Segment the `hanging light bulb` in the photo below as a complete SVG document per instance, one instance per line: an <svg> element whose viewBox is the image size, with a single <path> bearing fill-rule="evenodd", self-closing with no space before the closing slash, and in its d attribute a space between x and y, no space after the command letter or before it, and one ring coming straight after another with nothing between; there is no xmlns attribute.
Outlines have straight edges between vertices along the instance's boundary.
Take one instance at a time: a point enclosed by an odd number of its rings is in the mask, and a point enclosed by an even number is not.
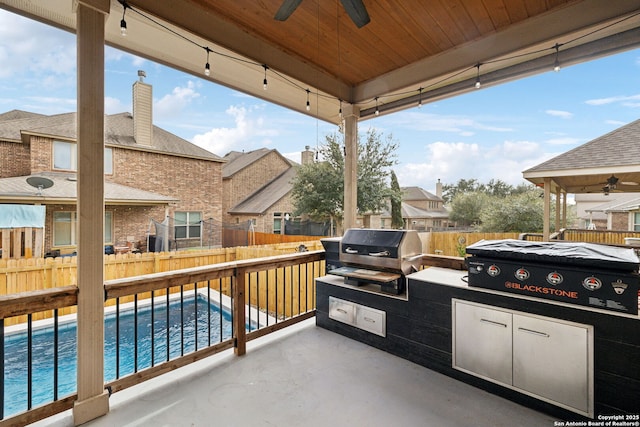
<svg viewBox="0 0 640 427"><path fill-rule="evenodd" d="M205 49L207 53L207 60L205 66L204 74L207 76L210 76L210 69L209 58L209 54L211 51L207 46Z"/></svg>
<svg viewBox="0 0 640 427"><path fill-rule="evenodd" d="M342 105L342 100L339 100L340 104L339 111L339 118L341 119L343 118Z"/></svg>
<svg viewBox="0 0 640 427"><path fill-rule="evenodd" d="M423 89L421 86L419 89L419 98L418 107L421 108L422 106L422 93Z"/></svg>
<svg viewBox="0 0 640 427"><path fill-rule="evenodd" d="M559 61L558 54L559 56L559 44L556 43L555 47L556 53L555 57L554 68L553 67L554 72L559 72L561 68Z"/></svg>
<svg viewBox="0 0 640 427"><path fill-rule="evenodd" d="M310 91L308 88L306 91L307 95L306 108L307 111L310 111L310 104L309 97Z"/></svg>
<svg viewBox="0 0 640 427"><path fill-rule="evenodd" d="M480 65L482 65L479 63L476 65L477 69L477 75L475 85L476 90L481 88L481 84L479 76Z"/></svg>
<svg viewBox="0 0 640 427"><path fill-rule="evenodd" d="M264 69L264 73L263 88L266 91L268 88L267 78L266 75L268 66L265 64L263 64Z"/></svg>
<svg viewBox="0 0 640 427"><path fill-rule="evenodd" d="M375 98L376 104L375 114L377 117L380 113L378 103L378 97Z"/></svg>
<svg viewBox="0 0 640 427"><path fill-rule="evenodd" d="M124 37L127 35L127 24L125 20L125 15L127 6L126 2L123 2L123 15L121 20L120 25L121 36Z"/></svg>

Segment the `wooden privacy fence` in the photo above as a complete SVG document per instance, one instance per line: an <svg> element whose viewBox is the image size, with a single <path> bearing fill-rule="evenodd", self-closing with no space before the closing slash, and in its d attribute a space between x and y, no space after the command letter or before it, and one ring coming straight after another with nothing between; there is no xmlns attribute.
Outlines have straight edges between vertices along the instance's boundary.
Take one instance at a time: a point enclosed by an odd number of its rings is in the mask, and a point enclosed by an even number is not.
<svg viewBox="0 0 640 427"><path fill-rule="evenodd" d="M119 279L155 273L159 273L190 268L291 253L296 253L302 243L309 251L322 250L321 241L298 242L259 246L171 252L163 252L136 254L104 255L105 280ZM77 257L66 257L19 259L0 259L0 296L77 285ZM275 299L278 294L275 287L276 274L281 274L275 270L260 272L259 283L264 284L265 289L261 289L260 293L254 290L250 299L261 298L262 303L268 297L275 307ZM306 272L294 273L295 278L281 276L289 290L293 287L297 290L298 282L306 279ZM50 317L51 313L35 313L32 320L38 320ZM223 281L220 285L223 293L229 295L229 283ZM61 315L75 312L75 307L62 309ZM281 296L285 296L283 287L280 291ZM302 304L306 307L306 302Z"/></svg>
<svg viewBox="0 0 640 427"><path fill-rule="evenodd" d="M523 233L486 233L446 231L448 232L432 232L420 233L423 245L423 253L451 256L465 256L465 251L466 247L481 240L520 239ZM624 231L593 230L579 229L562 229L556 236L555 240L592 243L612 245L626 245L625 238L640 238L640 232ZM542 241L542 235L534 233L526 233L526 240Z"/></svg>
<svg viewBox="0 0 640 427"><path fill-rule="evenodd" d="M43 257L44 229L27 227L25 228L0 229L0 251L2 259L11 259L39 257Z"/></svg>

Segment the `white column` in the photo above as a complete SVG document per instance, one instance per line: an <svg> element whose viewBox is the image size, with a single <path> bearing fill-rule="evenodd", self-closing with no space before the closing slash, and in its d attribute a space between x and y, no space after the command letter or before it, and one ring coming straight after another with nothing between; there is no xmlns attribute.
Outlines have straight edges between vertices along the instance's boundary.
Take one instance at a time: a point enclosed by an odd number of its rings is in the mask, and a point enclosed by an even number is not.
<svg viewBox="0 0 640 427"><path fill-rule="evenodd" d="M77 133L78 167L77 193L78 231L78 260L77 279L79 288L77 317L78 323L77 400L74 405L73 416L75 425L79 425L105 414L109 411L108 393L104 390L104 269L103 263L104 245L104 51L105 23L110 7L110 0L79 0L77 4L77 90L78 94Z"/></svg>
<svg viewBox="0 0 640 427"><path fill-rule="evenodd" d="M358 139L357 132L357 125L360 112L358 108L351 104L347 104L343 109L344 125L345 160L344 183L344 214L343 229L345 230L356 226L357 206L357 159L358 161L357 146Z"/></svg>
<svg viewBox="0 0 640 427"><path fill-rule="evenodd" d="M555 232L558 233L561 227L561 190L560 188L556 186L555 211Z"/></svg>
<svg viewBox="0 0 640 427"><path fill-rule="evenodd" d="M543 241L549 241L550 235L550 205L551 183L551 178L544 178L544 196L543 219Z"/></svg>

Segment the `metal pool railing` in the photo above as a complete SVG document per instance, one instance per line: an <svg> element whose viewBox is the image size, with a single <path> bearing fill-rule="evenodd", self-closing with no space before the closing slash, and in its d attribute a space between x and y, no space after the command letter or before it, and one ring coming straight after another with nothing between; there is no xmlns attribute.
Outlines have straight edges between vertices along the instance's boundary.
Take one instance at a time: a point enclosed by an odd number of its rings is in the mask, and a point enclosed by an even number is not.
<svg viewBox="0 0 640 427"><path fill-rule="evenodd" d="M315 315L315 278L324 274L324 250L225 263L108 281L104 283L106 316L112 324L105 327L105 346L102 353L91 357L105 357L104 385L110 393L114 393L216 353L233 348L237 355L245 354L247 342ZM65 353L70 344L60 342L61 331L72 327L67 321L75 315L58 316L58 309L77 305L78 287L67 287L0 297L0 368L5 375L5 361L13 357L7 353L6 343L15 337L16 328L26 335L26 341L18 346L26 352L26 364L22 370L26 403L17 414L5 412L3 403L0 416L0 425L22 426L72 408L77 397L74 389L63 389L61 382L75 382L75 377L67 369L67 365L76 363L75 358ZM48 370L39 369L39 360L34 354L36 343L42 341L44 323L52 335L42 347L47 351L36 350L53 365L46 378L35 377ZM4 403L16 397L14 392L8 396L4 374L0 379L0 399ZM36 391L43 383L48 389L45 402L33 398L42 391ZM21 316L22 324L5 328L5 319ZM33 314L47 311L49 320L31 321ZM123 341L130 335L133 341Z"/></svg>

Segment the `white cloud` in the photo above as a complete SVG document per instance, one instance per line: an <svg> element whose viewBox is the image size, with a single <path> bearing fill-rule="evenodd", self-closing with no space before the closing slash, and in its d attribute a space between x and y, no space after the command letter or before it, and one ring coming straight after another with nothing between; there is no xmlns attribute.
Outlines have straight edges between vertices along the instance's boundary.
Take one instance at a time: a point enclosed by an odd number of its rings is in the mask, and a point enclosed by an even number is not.
<svg viewBox="0 0 640 427"><path fill-rule="evenodd" d="M619 103L622 105L627 106L637 107L638 103L633 101L640 101L640 94L629 96L616 96L604 98L591 99L584 102L588 105L597 106Z"/></svg>
<svg viewBox="0 0 640 427"><path fill-rule="evenodd" d="M578 144L581 140L577 138L567 137L560 137L556 138L552 138L545 141L545 143L553 145L574 145Z"/></svg>
<svg viewBox="0 0 640 427"><path fill-rule="evenodd" d="M607 124L610 124L616 126L622 126L627 124L627 123L622 121L616 120L605 120L606 125Z"/></svg>
<svg viewBox="0 0 640 427"><path fill-rule="evenodd" d="M195 135L192 141L193 143L221 156L233 150L238 151L256 149L256 146L265 146L271 143L271 137L279 135L279 130L269 128L269 127L263 116L254 117L257 108L249 108L242 106L230 106L225 112L234 119L235 127L225 127L215 128L203 134Z"/></svg>
<svg viewBox="0 0 640 427"><path fill-rule="evenodd" d="M545 113L552 116L561 118L565 119L569 119L573 118L574 114L566 111L556 110L546 110Z"/></svg>
<svg viewBox="0 0 640 427"><path fill-rule="evenodd" d="M492 179L499 179L511 185L518 185L524 182L521 172L558 154L556 153L543 153L538 143L527 141L506 141L502 143L486 148L474 143L457 143L437 142L426 146L426 161L421 163L406 163L396 170L400 186L419 186L428 190L435 187L435 183L438 179L447 184L454 184L460 179L476 179L480 182L488 182Z"/></svg>
<svg viewBox="0 0 640 427"><path fill-rule="evenodd" d="M448 132L457 134L461 136L472 136L478 131L507 132L513 131L513 128L492 125L487 123L490 119L478 119L465 116L449 115L440 115L427 113L411 112L404 112L396 114L396 117L390 116L388 120L394 126L401 126L408 129L424 132Z"/></svg>
<svg viewBox="0 0 640 427"><path fill-rule="evenodd" d="M124 105L119 99L107 96L105 98L105 114L114 114L121 113L128 110L129 106L128 105Z"/></svg>
<svg viewBox="0 0 640 427"><path fill-rule="evenodd" d="M196 89L198 85L192 81L188 81L186 87L175 87L170 94L165 95L154 103L154 119L161 120L167 120L175 117L187 107L192 101L200 96Z"/></svg>

